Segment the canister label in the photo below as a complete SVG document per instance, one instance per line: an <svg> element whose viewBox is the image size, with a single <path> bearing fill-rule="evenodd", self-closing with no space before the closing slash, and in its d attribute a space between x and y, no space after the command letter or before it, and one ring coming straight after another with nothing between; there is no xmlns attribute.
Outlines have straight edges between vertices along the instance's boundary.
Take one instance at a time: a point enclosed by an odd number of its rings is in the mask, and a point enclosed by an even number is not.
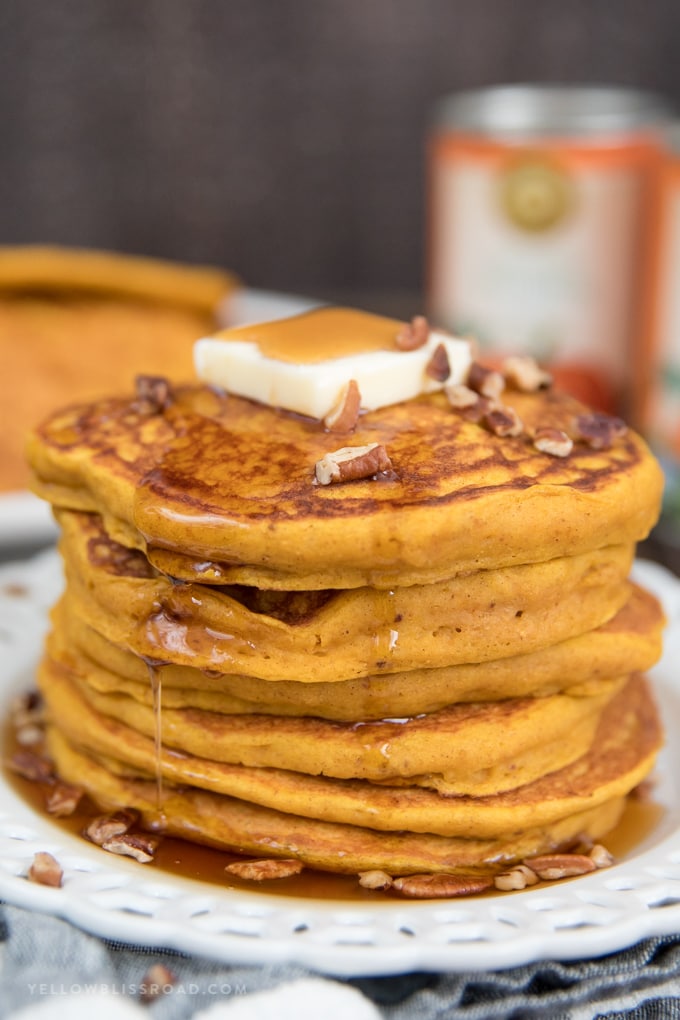
<svg viewBox="0 0 680 1020"><path fill-rule="evenodd" d="M641 365L640 378L647 381L641 424L655 450L663 462L667 477L666 508L680 528L680 159L677 155L669 157L662 176L659 198L656 239L655 278L652 292L650 342L642 352L644 361Z"/></svg>
<svg viewBox="0 0 680 1020"><path fill-rule="evenodd" d="M631 347L638 324L637 297L641 255L644 205L650 174L659 159L659 141L642 137L605 145L573 145L568 140L519 146L445 133L433 138L430 163L429 308L432 319L455 332L476 337L483 350L501 355L521 349L547 364L583 397L608 410L621 410L628 380Z"/></svg>

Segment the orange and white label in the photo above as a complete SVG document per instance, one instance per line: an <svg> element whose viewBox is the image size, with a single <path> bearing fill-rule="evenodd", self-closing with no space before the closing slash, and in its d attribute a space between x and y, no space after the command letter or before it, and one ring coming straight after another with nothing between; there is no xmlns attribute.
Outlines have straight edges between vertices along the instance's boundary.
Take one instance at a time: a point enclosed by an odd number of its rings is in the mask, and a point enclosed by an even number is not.
<svg viewBox="0 0 680 1020"><path fill-rule="evenodd" d="M657 138L619 139L616 144L575 146L564 140L530 146L511 145L448 134L436 137L431 144L429 222L429 313L432 320L460 335L473 335L484 350L501 356L520 349L552 367L559 380L605 410L621 409L621 401L627 390L631 347L635 338L643 223L649 176L658 163L660 148Z"/></svg>
<svg viewBox="0 0 680 1020"><path fill-rule="evenodd" d="M680 463L680 157L669 158L663 175L659 198L656 264L656 276L653 295L651 342L647 352L649 382L642 424L655 447Z"/></svg>

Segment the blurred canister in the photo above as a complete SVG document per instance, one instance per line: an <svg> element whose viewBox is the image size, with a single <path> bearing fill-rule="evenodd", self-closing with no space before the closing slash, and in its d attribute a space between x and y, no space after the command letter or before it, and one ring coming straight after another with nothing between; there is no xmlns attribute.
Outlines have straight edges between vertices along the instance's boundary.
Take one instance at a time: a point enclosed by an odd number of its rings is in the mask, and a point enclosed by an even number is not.
<svg viewBox="0 0 680 1020"><path fill-rule="evenodd" d="M661 97L624 88L520 85L497 87L452 95L439 102L429 143L428 250L428 310L433 321L459 334L475 336L484 352L499 356L520 350L551 366L558 382L605 410L628 411L631 351L639 339L641 265L647 241L645 234L649 189L663 152L663 132L671 113Z"/></svg>
<svg viewBox="0 0 680 1020"><path fill-rule="evenodd" d="M636 366L635 414L636 424L643 430L661 461L666 472L665 514L662 530L675 532L675 542L680 541L680 124L675 124L667 132L668 155L661 169L653 222L653 245L651 263L651 277L644 344L639 348Z"/></svg>

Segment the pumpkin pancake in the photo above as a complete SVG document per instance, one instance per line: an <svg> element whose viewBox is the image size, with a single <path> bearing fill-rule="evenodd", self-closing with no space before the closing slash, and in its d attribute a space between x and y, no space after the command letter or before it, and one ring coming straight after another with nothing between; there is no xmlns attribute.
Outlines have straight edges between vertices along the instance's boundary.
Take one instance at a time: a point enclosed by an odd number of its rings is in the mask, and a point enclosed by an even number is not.
<svg viewBox="0 0 680 1020"><path fill-rule="evenodd" d="M468 873L500 871L516 860L562 848L584 839L598 840L618 823L625 805L625 798L618 798L562 819L548 827L537 827L491 839L444 837L429 834L379 831L357 825L316 821L195 788L167 786L162 811L157 807L156 783L116 764L115 760L95 758L70 743L56 728L49 731L49 750L63 778L84 788L104 811L133 807L141 813L142 822L150 829L231 852L271 858L299 859L312 868L349 875L377 869L393 875L424 873Z"/></svg>
<svg viewBox="0 0 680 1020"><path fill-rule="evenodd" d="M431 787L442 792L482 796L523 785L582 756L590 746L602 712L626 681L601 681L596 694L578 697L562 695L459 705L407 719L390 719L367 723L338 723L319 719L254 715L231 716L198 709L161 708L160 719L164 745L170 750L225 763L282 769L314 775ZM84 701L94 716L113 719L153 740L159 722L153 709L124 694L99 694L90 688L87 676L79 675L63 661L44 660L40 683L53 715L70 733L84 722ZM91 733L97 730L96 720L87 725Z"/></svg>
<svg viewBox="0 0 680 1020"><path fill-rule="evenodd" d="M352 872L380 866L392 874L424 868L434 871L504 864L513 858L550 849L580 834L597 838L617 821L626 794L648 773L661 738L655 710L644 681L635 677L618 693L602 716L589 752L574 763L525 786L489 797L445 797L427 790L379 786L357 780L335 780L272 770L232 766L163 751L160 764L168 785L162 802L167 831L177 835L191 831L195 841L258 853L268 844L272 856L294 857L314 866ZM87 725L73 725L73 732L50 729L50 749L62 777L83 786L102 807L133 806L143 811L147 825L158 825L161 813L156 800L154 741L136 734L124 735L120 724L108 719L96 732ZM422 854L432 854L426 865ZM85 720L92 721L85 707ZM317 840L324 844L323 856Z"/></svg>
<svg viewBox="0 0 680 1020"><path fill-rule="evenodd" d="M296 681L269 681L166 663L156 668L162 681L163 705L169 708L197 708L229 714L250 713L317 717L351 722L416 715L456 704L522 697L542 697L563 692L575 695L596 693L601 681L650 668L659 659L664 618L657 599L634 584L629 601L609 622L594 630L535 652L485 662L370 676L363 679L310 684ZM53 611L53 629L47 642L51 656L86 678L91 688L101 693L124 693L150 707L153 703L148 664L141 657L106 640L60 601Z"/></svg>
<svg viewBox="0 0 680 1020"><path fill-rule="evenodd" d="M318 422L199 385L176 388L163 404L149 406L132 395L83 405L52 415L33 434L28 447L35 491L59 507L95 511L103 516L108 534L125 545L145 549L151 562L173 577L219 584L240 583L265 589L304 590L369 586L384 588L442 580L466 572L553 560L610 545L628 545L646 536L657 517L663 474L642 440L630 430L606 450L577 441L569 458L552 457L535 448L530 438L539 428L574 432L574 422L588 410L568 396L551 390L509 395L526 429L522 435L501 437L455 413L441 392L361 415L351 437L351 445L384 444L394 469L374 478L327 486L315 484L315 463L339 444Z"/></svg>
<svg viewBox="0 0 680 1020"><path fill-rule="evenodd" d="M142 656L205 669L218 669L271 680L331 681L418 668L427 668L494 659L546 647L603 624L621 609L631 593L627 578L633 555L633 546L617 546L538 563L477 572L428 585L414 585L388 590L363 587L343 591L295 593L296 598L201 585L177 585L163 575L143 576L145 561L107 539L98 516L61 511L57 516L62 530L60 546L65 563L69 609L115 644L126 646Z"/></svg>
<svg viewBox="0 0 680 1020"><path fill-rule="evenodd" d="M111 252L27 245L0 248L0 339L3 354L0 399L3 410L3 431L0 440L0 490L26 489L29 477L24 455L26 434L36 421L58 405L98 397L116 387L125 387L135 373L168 371L182 378L192 371L193 342L200 333L217 327L217 306L241 286L234 275L219 269Z"/></svg>

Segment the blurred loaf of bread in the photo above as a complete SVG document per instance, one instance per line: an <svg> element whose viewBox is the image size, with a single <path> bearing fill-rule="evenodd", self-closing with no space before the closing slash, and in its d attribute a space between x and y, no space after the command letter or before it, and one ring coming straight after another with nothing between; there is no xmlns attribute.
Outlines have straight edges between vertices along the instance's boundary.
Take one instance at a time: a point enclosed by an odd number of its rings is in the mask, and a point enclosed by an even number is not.
<svg viewBox="0 0 680 1020"><path fill-rule="evenodd" d="M3 427L0 433L0 492L27 488L28 471L24 461L25 436L28 429L55 407L121 390L127 392L136 373L162 374L177 378L191 378L193 342L201 335L215 330L218 309L240 285L236 277L224 270L109 252L35 246L0 248L0 403Z"/></svg>

